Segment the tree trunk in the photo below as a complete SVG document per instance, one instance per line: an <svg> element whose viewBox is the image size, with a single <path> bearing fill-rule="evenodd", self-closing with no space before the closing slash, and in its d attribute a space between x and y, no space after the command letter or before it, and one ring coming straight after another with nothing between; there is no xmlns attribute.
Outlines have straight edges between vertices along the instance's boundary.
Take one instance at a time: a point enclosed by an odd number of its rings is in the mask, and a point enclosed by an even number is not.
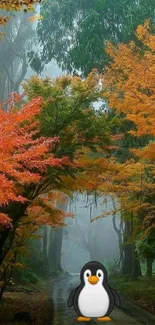
<svg viewBox="0 0 155 325"><path fill-rule="evenodd" d="M0 211L1 212L7 213L9 217L13 220L13 230L7 230L3 231L0 235L0 265L1 265L6 255L10 249L11 246L14 239L16 229L18 225L18 222L23 215L24 217L28 204L29 203L24 204L14 202L10 204L5 208L1 208Z"/></svg>
<svg viewBox="0 0 155 325"><path fill-rule="evenodd" d="M133 251L134 249L133 254L133 271L132 273L133 277L137 277L142 276L141 268L140 264L140 260L136 250L135 251L135 247L133 247Z"/></svg>
<svg viewBox="0 0 155 325"><path fill-rule="evenodd" d="M43 233L42 232L42 227L40 227L37 231L37 233L36 234L42 238L37 239L37 248L39 252L42 252L43 248L42 250L43 245L42 240Z"/></svg>
<svg viewBox="0 0 155 325"><path fill-rule="evenodd" d="M125 227L123 237L123 250L124 254L123 263L122 271L124 275L127 274L132 274L133 270L133 244L128 241L131 239L132 229L132 224L130 220L125 220Z"/></svg>
<svg viewBox="0 0 155 325"><path fill-rule="evenodd" d="M55 235L55 231L51 226L49 237L49 242L48 253L48 257L49 269L52 270L52 249Z"/></svg>
<svg viewBox="0 0 155 325"><path fill-rule="evenodd" d="M24 78L27 71L26 56L26 47L30 39L32 34L32 30L33 26L28 21L26 25L24 22L25 20L25 16L21 11L16 18L10 20L9 24L5 28L5 34L0 43L0 100L3 101L7 100L10 93L14 91L18 91L20 84ZM16 33L16 35L13 39L13 31L17 28ZM17 26L17 22L20 18L20 23L18 27ZM32 15L32 12L26 15L28 17ZM4 109L6 110L8 106L4 105Z"/></svg>
<svg viewBox="0 0 155 325"><path fill-rule="evenodd" d="M117 234L118 238L119 249L120 255L120 259L119 264L121 271L123 267L123 245L122 241L123 225L123 221L121 217L120 218L120 224L118 229L117 225L117 221L116 223L117 218L117 214L115 213L112 218L113 226L114 229ZM114 199L112 199L113 209L114 210L116 210L116 204Z"/></svg>
<svg viewBox="0 0 155 325"><path fill-rule="evenodd" d="M133 245L131 244L125 244L124 249L124 254L123 265L122 270L124 275L127 274L132 274L133 266Z"/></svg>
<svg viewBox="0 0 155 325"><path fill-rule="evenodd" d="M11 230L7 230L0 233L0 266L3 266L3 262L5 261L6 256L13 244L14 239L16 234L16 230L18 226L19 222L24 215L25 215L28 204L28 203L23 204L18 202L9 203L7 207L2 207L0 208L0 212L2 212L7 213L10 218L12 219L13 223L13 229ZM2 268L0 272L0 281L2 281L2 283L0 286L0 301L2 298L2 296L12 271L13 270L9 269L9 263L7 266L3 267ZM16 254L13 258L12 264L13 263L14 263L16 259Z"/></svg>
<svg viewBox="0 0 155 325"><path fill-rule="evenodd" d="M49 259L50 269L54 268L59 271L61 271L62 270L61 265L61 254L63 235L63 227L60 227L55 231L52 229L50 233L49 253L48 255ZM67 210L68 203L68 199L66 202L60 203L57 204L57 209L59 209L65 211Z"/></svg>
<svg viewBox="0 0 155 325"><path fill-rule="evenodd" d="M48 269L48 262L47 247L47 242L48 244L47 237L48 237L47 234L47 226L44 226L43 229L43 248L44 262Z"/></svg>
<svg viewBox="0 0 155 325"><path fill-rule="evenodd" d="M146 273L148 277L152 277L152 265L154 260L153 259L148 257L146 261L147 261L147 273Z"/></svg>
<svg viewBox="0 0 155 325"><path fill-rule="evenodd" d="M49 260L50 268L52 271L52 268L56 269L57 271L61 271L61 251L62 245L63 233L63 229L64 228L60 227L59 228L54 234L54 238L52 242L50 242L49 251Z"/></svg>

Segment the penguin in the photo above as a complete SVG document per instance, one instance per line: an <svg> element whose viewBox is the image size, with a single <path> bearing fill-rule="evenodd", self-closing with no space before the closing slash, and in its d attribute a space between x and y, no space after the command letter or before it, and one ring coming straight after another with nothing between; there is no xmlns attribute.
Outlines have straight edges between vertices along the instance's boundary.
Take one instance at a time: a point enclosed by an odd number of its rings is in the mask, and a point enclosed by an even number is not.
<svg viewBox="0 0 155 325"><path fill-rule="evenodd" d="M110 321L111 319L109 316L113 310L115 306L120 308L121 304L120 299L115 290L110 287L107 282L107 271L105 267L100 263L96 261L92 261L86 264L85 264L80 273L80 278L81 282L79 286L74 289L70 294L68 298L67 303L68 307L73 306L75 310L78 315L77 321L89 321L93 318L97 318L98 321Z"/></svg>

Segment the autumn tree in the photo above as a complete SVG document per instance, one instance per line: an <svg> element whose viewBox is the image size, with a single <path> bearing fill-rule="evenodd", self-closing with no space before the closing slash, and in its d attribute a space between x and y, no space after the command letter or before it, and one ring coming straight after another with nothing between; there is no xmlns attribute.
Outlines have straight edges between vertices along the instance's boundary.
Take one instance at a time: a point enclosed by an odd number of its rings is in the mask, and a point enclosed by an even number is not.
<svg viewBox="0 0 155 325"><path fill-rule="evenodd" d="M0 238L0 247L1 251L0 258L0 263L2 267L1 272L1 282L5 276L6 270L6 259L10 253L10 249L16 240L17 230L20 232L25 223L27 225L24 229L28 232L28 225L32 228L32 232L38 228L41 224L49 224L54 227L59 224L64 225L63 219L65 214L55 208L55 205L51 206L50 201L52 200L54 205L54 197L52 193L45 197L38 197L49 186L47 174L48 168L54 168L61 169L70 162L66 157L58 158L54 158L53 148L54 142L58 142L58 138L46 138L40 135L40 126L37 117L40 113L42 105L42 98L37 98L26 104L20 110L14 107L15 102L19 100L19 96L14 92L9 101L9 110L6 114L1 108L0 115L1 124L0 131L1 135L0 146L1 150L0 165L1 174L0 179L1 183L0 196L0 225L1 229ZM53 177L53 190L55 187ZM3 293L3 285L0 292ZM23 220L20 228L21 219ZM14 254L11 258L14 258Z"/></svg>
<svg viewBox="0 0 155 325"><path fill-rule="evenodd" d="M117 114L125 120L130 122L130 128L127 133L134 138L141 139L145 138L145 142L142 141L140 147L130 149L132 161L131 158L123 164L121 168L120 186L125 184L129 195L124 198L122 203L130 218L132 224L131 229L130 236L143 229L143 237L151 235L154 228L154 191L155 187L154 178L154 148L155 144L154 139L154 112L153 108L154 102L154 47L155 35L150 33L150 29L149 20L143 25L138 26L136 33L137 38L142 45L138 47L133 41L127 45L121 44L114 46L108 42L107 53L111 56L112 62L104 74L104 95L107 99L110 107L114 108ZM130 191L132 188L132 194Z"/></svg>
<svg viewBox="0 0 155 325"><path fill-rule="evenodd" d="M14 256L18 255L18 250L33 233L42 225L50 225L53 227L60 226L60 231L55 233L55 241L58 251L60 252L62 240L62 228L64 225L64 217L66 214L60 209L56 209L57 194L53 191L61 192L68 195L73 191L93 190L92 183L90 176L85 179L83 172L87 166L87 158L85 167L76 163L77 157L83 157L92 151L98 151L107 154L110 142L109 135L109 128L106 115L100 111L97 112L94 108L94 102L100 99L100 89L99 84L100 76L95 70L84 80L74 77L68 77L64 76L53 81L49 79L32 78L25 86L25 95L28 96L20 99L23 104L22 109L17 107L16 102L20 97L16 93L12 95L8 103L8 113L1 111L1 131L3 135L1 142L2 151L2 157L6 163L5 165L2 159L2 178L4 178L4 188L1 194L3 200L1 210L2 229L0 241L1 251L1 279L4 283L1 292L2 293L6 284L6 279L9 275L11 271L11 267L15 261ZM56 262L60 265L59 261Z"/></svg>
<svg viewBox="0 0 155 325"><path fill-rule="evenodd" d="M99 151L105 154L110 143L110 125L107 121L107 116L101 111L96 111L93 104L100 99L100 89L99 84L100 76L95 69L85 80L77 77L73 77L65 76L52 80L49 78L42 79L38 77L34 77L24 84L24 90L29 99L35 98L36 95L42 96L44 104L44 113L40 115L40 119L42 134L48 136L59 136L60 141L55 145L55 156L60 157L67 155L74 162L78 157L87 155L87 151L95 153ZM67 174L56 173L59 180L58 186L67 194L71 191L86 190L92 190L91 181L90 177L85 179L81 173L84 167L80 166L75 170L68 169ZM63 232L60 233L56 232L54 242L61 246ZM59 237L59 241L57 241L57 236ZM54 261L57 266L57 261Z"/></svg>

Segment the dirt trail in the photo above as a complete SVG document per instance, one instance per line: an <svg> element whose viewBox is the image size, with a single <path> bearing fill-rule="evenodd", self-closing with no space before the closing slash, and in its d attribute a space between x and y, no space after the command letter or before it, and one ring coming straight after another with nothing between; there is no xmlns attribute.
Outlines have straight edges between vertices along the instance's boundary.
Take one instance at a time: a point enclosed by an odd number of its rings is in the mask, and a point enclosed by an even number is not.
<svg viewBox="0 0 155 325"><path fill-rule="evenodd" d="M51 320L51 325L76 325L77 321L76 320L77 316L73 308L68 308L66 303L69 294L78 284L79 286L79 275L77 274L78 275L74 275L58 279L54 284L52 289L50 292L50 284L49 287L49 293L52 304L53 302L54 308L54 312L53 317ZM116 308L115 309L111 315L112 321L108 322L101 323L99 324L112 325L143 325L146 323L142 323L137 321L133 318L127 315L121 310L120 310ZM87 323L88 324L96 324L95 320L90 321L92 322ZM81 324L86 324L86 321L85 323L78 323ZM147 322L146 325L148 325Z"/></svg>

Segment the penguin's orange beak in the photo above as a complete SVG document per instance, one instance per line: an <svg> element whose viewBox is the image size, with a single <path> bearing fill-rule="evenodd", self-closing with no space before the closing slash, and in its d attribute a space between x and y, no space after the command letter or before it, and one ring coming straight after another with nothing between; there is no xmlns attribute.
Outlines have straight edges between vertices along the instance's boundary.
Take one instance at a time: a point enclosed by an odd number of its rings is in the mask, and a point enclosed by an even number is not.
<svg viewBox="0 0 155 325"><path fill-rule="evenodd" d="M97 276L90 276L88 279L89 283L93 284L97 284L97 283L99 280Z"/></svg>

